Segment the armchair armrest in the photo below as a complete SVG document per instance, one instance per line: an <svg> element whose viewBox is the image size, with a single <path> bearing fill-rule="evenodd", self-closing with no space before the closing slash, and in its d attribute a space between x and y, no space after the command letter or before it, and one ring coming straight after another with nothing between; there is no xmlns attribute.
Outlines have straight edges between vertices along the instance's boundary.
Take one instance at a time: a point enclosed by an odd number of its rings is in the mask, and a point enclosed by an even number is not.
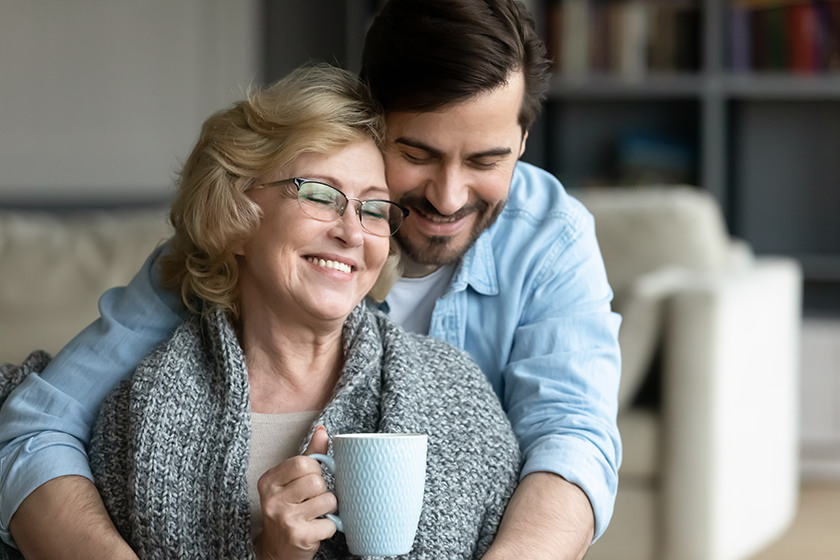
<svg viewBox="0 0 840 560"><path fill-rule="evenodd" d="M801 269L794 260L779 258L757 258L753 266L728 272L696 275L667 302L663 355L663 469L662 522L664 527L663 558L670 560L731 560L744 558L781 533L790 521L795 510L798 488L797 398L798 384L798 346L801 316Z"/></svg>

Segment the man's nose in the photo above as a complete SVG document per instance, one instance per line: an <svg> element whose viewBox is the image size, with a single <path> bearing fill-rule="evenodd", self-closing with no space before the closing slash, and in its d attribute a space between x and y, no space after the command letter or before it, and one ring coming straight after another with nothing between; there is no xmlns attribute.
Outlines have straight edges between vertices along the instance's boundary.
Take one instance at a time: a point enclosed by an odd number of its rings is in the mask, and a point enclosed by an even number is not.
<svg viewBox="0 0 840 560"><path fill-rule="evenodd" d="M465 206L469 200L469 189L464 175L457 165L449 165L441 168L427 188L425 194L426 198L437 210L441 215L450 215L455 213Z"/></svg>

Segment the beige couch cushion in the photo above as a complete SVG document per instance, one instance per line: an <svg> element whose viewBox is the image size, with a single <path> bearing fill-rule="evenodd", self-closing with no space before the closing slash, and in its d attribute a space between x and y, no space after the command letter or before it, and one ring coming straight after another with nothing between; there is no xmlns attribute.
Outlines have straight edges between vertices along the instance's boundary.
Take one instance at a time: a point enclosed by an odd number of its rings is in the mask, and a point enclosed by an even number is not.
<svg viewBox="0 0 840 560"><path fill-rule="evenodd" d="M83 328L98 316L97 302L100 295L109 288L128 283L157 244L171 235L167 220L167 209L96 212L64 217L40 213L0 211L0 340L0 361L19 363L33 350L40 348L54 354Z"/></svg>

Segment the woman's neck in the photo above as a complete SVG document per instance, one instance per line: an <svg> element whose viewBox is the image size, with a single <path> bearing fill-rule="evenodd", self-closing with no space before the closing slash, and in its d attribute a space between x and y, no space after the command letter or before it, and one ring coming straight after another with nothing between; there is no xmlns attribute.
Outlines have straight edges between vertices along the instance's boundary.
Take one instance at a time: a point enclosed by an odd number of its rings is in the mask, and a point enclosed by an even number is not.
<svg viewBox="0 0 840 560"><path fill-rule="evenodd" d="M251 407L253 412L272 414L320 410L329 402L343 366L342 333L343 323L315 326L298 324L285 318L278 317L265 308L243 309L241 320L242 344L249 376Z"/></svg>

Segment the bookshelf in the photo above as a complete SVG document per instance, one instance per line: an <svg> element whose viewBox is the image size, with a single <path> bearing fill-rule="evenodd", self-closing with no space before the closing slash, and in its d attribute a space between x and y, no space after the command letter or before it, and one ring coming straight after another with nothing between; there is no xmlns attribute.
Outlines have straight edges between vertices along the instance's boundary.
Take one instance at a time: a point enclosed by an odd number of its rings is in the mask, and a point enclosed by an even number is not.
<svg viewBox="0 0 840 560"><path fill-rule="evenodd" d="M675 176L709 191L719 200L733 235L746 239L758 253L791 255L801 261L805 274L806 314L840 316L840 114L840 2L833 0L544 0L531 5L556 63L545 114L535 139L538 143L525 157L555 173L572 190L582 186L631 184ZM671 48L695 53L692 64L654 65L655 40L640 41L629 20L615 15L609 20L632 30L606 31L596 12L623 10L682 10L682 18L696 18L696 23L681 23L698 45ZM647 157L651 172L626 175L628 154L624 147L628 135L661 136L662 149L678 155L688 150L676 175L666 170L668 158ZM598 39L637 51L635 64L614 56L606 68L593 60L593 41ZM590 38L562 36L570 28L566 12L571 8L576 35L584 24L578 12L583 5L588 10ZM771 42L765 28L768 13L772 13L776 34ZM588 51L588 61L573 59L568 46ZM648 15L647 34L656 34L656 17ZM758 51L775 49L775 63L767 63L769 56ZM803 63L803 43L812 55ZM802 24L805 10L810 10L807 25ZM753 53L742 52L746 43ZM780 21L785 33L779 36Z"/></svg>
<svg viewBox="0 0 840 560"><path fill-rule="evenodd" d="M840 406L835 388L840 345L840 156L840 72L745 71L727 63L729 44L727 29L729 0L695 0L700 25L697 37L698 66L690 71L650 71L630 76L604 71L569 76L555 71L543 117L533 126L524 159L553 171L572 191L593 178L615 185L615 140L630 128L676 138L694 152L688 181L715 194L724 209L732 234L747 240L757 252L795 256L802 263L806 278L802 368L803 386L803 431L803 473L838 472L837 443L840 433ZM321 0L315 3L263 0L262 30L265 80L272 81L311 59L330 60L358 72L365 32L381 0ZM543 30L551 0L525 0Z"/></svg>
<svg viewBox="0 0 840 560"><path fill-rule="evenodd" d="M553 75L544 114L532 129L524 159L554 172L570 190L592 184L612 185L679 178L711 192L720 202L733 235L746 239L759 253L791 255L802 262L806 279L806 314L840 316L840 157L836 156L840 142L840 39L836 41L837 64L825 55L823 68L797 69L756 68L734 63L732 7L752 12L823 1L801 0L526 0L551 49L557 49L558 39L548 34L564 24L556 19L556 8L567 2L606 10L613 9L612 21L620 20L616 7L628 5L682 10L683 26L695 44L684 49L681 57L660 55L656 64L643 63L637 12L635 40L627 39L636 59L602 48L601 67L562 71L563 54L552 51L560 64ZM271 81L311 58L335 61L358 72L365 31L381 0L325 0L315 8L300 9L280 0L265 0L265 77ZM334 23L327 33L312 34L313 29L323 30L324 17ZM825 0L829 7L840 8L840 0ZM648 34L656 26L649 20Z"/></svg>

